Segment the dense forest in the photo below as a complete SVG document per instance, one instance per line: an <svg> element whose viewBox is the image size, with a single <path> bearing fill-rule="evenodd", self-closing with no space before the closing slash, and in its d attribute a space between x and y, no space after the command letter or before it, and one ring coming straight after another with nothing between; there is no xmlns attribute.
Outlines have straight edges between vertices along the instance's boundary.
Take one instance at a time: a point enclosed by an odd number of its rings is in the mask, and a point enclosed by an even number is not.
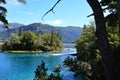
<svg viewBox="0 0 120 80"><path fill-rule="evenodd" d="M23 50L38 51L61 51L63 47L61 42L59 33L57 34L56 35L53 31L50 33L40 35L36 33L36 34L30 31L28 31L24 33L22 33L21 27L19 33L19 34L14 36L3 44L2 50L4 51L9 50L7 51L14 50Z"/></svg>

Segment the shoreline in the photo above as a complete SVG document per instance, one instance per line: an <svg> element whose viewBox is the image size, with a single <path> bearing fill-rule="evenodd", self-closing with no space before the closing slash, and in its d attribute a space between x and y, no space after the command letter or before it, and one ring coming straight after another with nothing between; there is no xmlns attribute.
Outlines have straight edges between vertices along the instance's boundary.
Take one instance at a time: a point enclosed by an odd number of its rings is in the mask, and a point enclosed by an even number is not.
<svg viewBox="0 0 120 80"><path fill-rule="evenodd" d="M25 50L25 51L20 50L16 51L18 50L12 50L10 51L3 51L1 52L13 53L17 54L18 53L32 53L30 54L35 53L58 53L62 51L29 51Z"/></svg>

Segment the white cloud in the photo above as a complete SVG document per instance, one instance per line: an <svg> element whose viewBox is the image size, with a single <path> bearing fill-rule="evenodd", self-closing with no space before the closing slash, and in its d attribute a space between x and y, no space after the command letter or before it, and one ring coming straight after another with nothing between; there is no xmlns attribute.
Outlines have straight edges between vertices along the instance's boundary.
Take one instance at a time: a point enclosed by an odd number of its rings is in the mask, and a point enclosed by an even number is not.
<svg viewBox="0 0 120 80"><path fill-rule="evenodd" d="M63 23L63 21L61 20L56 20L52 21L48 21L47 23L53 25L59 25Z"/></svg>

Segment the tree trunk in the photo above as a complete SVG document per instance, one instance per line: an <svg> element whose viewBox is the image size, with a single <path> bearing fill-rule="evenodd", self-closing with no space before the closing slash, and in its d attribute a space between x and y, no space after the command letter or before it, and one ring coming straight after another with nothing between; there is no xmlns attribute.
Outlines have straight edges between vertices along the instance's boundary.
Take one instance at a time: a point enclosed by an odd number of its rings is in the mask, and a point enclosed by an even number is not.
<svg viewBox="0 0 120 80"><path fill-rule="evenodd" d="M119 79L120 75L120 69L115 60L112 54L112 51L111 51L109 42L107 36L106 25L102 9L98 0L87 0L88 4L89 4L93 11L96 25L96 35L98 43L99 48L102 56L103 62L104 60L104 65L106 77L107 80L119 80L120 78Z"/></svg>
<svg viewBox="0 0 120 80"><path fill-rule="evenodd" d="M120 0L117 0L117 10L118 16L119 28L119 34L120 32Z"/></svg>

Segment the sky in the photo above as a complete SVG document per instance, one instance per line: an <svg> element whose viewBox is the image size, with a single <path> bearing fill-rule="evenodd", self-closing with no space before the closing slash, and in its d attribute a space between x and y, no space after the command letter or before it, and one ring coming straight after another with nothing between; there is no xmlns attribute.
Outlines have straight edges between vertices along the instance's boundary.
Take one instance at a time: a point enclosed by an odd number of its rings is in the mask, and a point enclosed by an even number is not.
<svg viewBox="0 0 120 80"><path fill-rule="evenodd" d="M8 3L4 5L7 9L8 10L7 15L7 19L9 22L10 23L14 22L21 23L26 25L34 23L39 23L48 24L56 26L64 26L62 27L69 26L76 26L83 27L84 24L88 24L92 19L93 21L93 17L91 17L87 18L88 15L92 13L92 11L87 2L85 1L87 0L62 0L54 9L55 14L51 12L45 16L43 20L41 19L44 14L55 4L57 0L26 0L27 3L26 4L18 3L17 0L6 0L7 2Z"/></svg>

